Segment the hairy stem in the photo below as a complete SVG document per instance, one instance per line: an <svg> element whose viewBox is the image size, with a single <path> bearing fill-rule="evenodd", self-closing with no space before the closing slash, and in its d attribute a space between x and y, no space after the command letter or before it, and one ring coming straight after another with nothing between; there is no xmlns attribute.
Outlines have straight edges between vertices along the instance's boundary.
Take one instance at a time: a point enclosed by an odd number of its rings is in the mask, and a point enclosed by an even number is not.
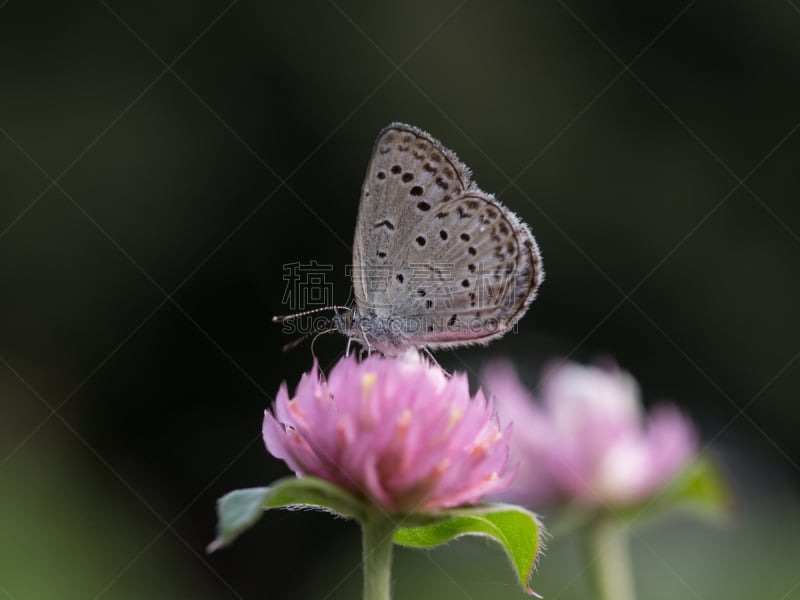
<svg viewBox="0 0 800 600"><path fill-rule="evenodd" d="M396 527L392 520L383 516L375 516L362 523L363 556L364 574L364 587L363 596L364 600L390 600L391 594L391 569L393 545L393 534Z"/></svg>

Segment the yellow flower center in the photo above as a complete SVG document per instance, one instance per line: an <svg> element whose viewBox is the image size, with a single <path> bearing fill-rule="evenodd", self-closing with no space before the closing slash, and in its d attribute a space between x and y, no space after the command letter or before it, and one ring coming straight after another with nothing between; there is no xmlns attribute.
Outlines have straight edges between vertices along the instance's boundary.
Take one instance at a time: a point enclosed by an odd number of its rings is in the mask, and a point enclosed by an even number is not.
<svg viewBox="0 0 800 600"><path fill-rule="evenodd" d="M400 415L397 422L398 431L404 431L408 429L412 416L410 409L405 408Z"/></svg>
<svg viewBox="0 0 800 600"><path fill-rule="evenodd" d="M361 384L362 398L366 398L370 393L374 386L377 380L377 373L367 373L362 376L361 380Z"/></svg>
<svg viewBox="0 0 800 600"><path fill-rule="evenodd" d="M450 411L449 418L446 430L446 435L450 433L454 428L456 424L460 421L464 414L464 409L456 406L451 406Z"/></svg>

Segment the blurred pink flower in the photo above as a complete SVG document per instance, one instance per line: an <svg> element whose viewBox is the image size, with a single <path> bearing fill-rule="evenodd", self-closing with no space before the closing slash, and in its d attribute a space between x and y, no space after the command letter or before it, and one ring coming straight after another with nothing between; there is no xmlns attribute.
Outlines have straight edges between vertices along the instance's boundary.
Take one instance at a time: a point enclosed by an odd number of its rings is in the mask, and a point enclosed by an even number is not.
<svg viewBox="0 0 800 600"><path fill-rule="evenodd" d="M628 374L614 367L604 368L565 363L545 371L539 393L540 402L535 402L521 384L513 368L507 363L499 362L484 370L483 382L494 398L501 422L514 424L514 434L511 444L511 465L519 463L519 472L512 485L496 498L537 507L557 503L575 503L587 506L617 506L636 502L653 494L667 483L692 457L696 448L696 434L690 422L674 405L659 405L644 416L636 381Z"/></svg>
<svg viewBox="0 0 800 600"><path fill-rule="evenodd" d="M316 362L309 373L303 374L294 396L290 398L285 382L280 388L273 413L266 410L263 428L264 441L270 453L286 462L298 476L316 476L330 481L391 513L419 512L477 502L487 493L500 491L509 485L514 473L508 469L508 435L500 430L491 405L480 391L471 399L466 376L460 373L449 377L439 368L417 359L372 356L360 362L353 357L341 359L326 378L320 376Z"/></svg>

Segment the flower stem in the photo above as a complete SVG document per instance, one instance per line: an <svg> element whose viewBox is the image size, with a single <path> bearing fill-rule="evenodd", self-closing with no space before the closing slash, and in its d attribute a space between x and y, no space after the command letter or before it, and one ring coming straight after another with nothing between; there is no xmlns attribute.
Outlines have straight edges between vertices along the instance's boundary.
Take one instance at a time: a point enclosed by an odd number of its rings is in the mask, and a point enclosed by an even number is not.
<svg viewBox="0 0 800 600"><path fill-rule="evenodd" d="M587 529L587 537L590 565L594 590L594 597L600 600L635 600L634 586L628 536L623 523L610 517L600 518Z"/></svg>
<svg viewBox="0 0 800 600"><path fill-rule="evenodd" d="M364 581L363 600L389 600L391 593L391 568L393 544L393 534L396 527L392 520L383 516L379 517L375 516L362 522Z"/></svg>

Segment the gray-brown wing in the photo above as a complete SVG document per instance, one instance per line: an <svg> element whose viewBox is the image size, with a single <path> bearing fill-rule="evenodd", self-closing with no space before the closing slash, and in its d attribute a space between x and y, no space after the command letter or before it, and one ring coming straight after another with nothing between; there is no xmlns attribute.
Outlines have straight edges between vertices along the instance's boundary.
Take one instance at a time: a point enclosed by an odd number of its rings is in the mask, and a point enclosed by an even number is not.
<svg viewBox="0 0 800 600"><path fill-rule="evenodd" d="M418 235L427 237L425 245L412 241L401 255L400 264L409 265L403 282L392 281L389 297L404 299L392 306L392 314L401 318L405 337L412 345L433 348L485 343L506 333L525 313L544 277L539 248L528 227L491 195L474 188L460 197L440 205L436 212L426 216L415 224Z"/></svg>
<svg viewBox="0 0 800 600"><path fill-rule="evenodd" d="M438 141L423 131L408 125L395 123L382 130L376 141L362 190L354 242L352 274L357 311L362 314L372 309L379 315L391 315L403 299L405 279L408 273L409 248L423 248L428 242L425 233L420 231L419 224L428 222L447 204L460 197L471 188L469 169Z"/></svg>

